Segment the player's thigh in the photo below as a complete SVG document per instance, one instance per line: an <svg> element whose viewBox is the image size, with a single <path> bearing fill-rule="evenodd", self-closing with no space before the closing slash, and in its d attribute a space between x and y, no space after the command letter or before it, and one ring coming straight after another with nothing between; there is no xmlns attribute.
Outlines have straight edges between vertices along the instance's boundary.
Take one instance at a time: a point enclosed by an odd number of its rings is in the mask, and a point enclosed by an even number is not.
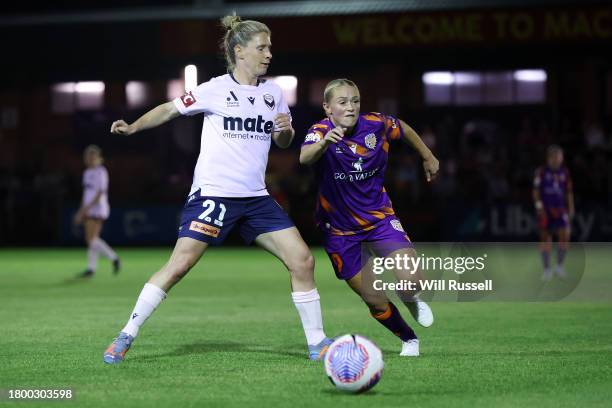
<svg viewBox="0 0 612 408"><path fill-rule="evenodd" d="M208 243L188 237L179 237L177 240L172 253L167 263L167 268L174 270L188 270L196 264L209 246Z"/></svg>
<svg viewBox="0 0 612 408"><path fill-rule="evenodd" d="M558 231L558 238L560 242L568 242L570 238L570 228L568 227L564 227L566 228L560 228Z"/></svg>
<svg viewBox="0 0 612 408"><path fill-rule="evenodd" d="M398 249L386 255L386 258L390 258L395 260L400 259L399 263L394 263L393 273L398 280L404 280L413 281L418 280L422 277L420 268L418 267L417 258L417 254L414 248L410 247L406 247L404 248Z"/></svg>
<svg viewBox="0 0 612 408"><path fill-rule="evenodd" d="M569 244L571 231L569 226L565 227L558 230L558 232L559 248L565 250L569 249Z"/></svg>
<svg viewBox="0 0 612 408"><path fill-rule="evenodd" d="M85 238L88 243L94 239L100 236L101 230L102 230L103 220L99 219L91 218L87 218L84 222L84 226Z"/></svg>
<svg viewBox="0 0 612 408"><path fill-rule="evenodd" d="M552 235L551 231L547 228L540 228L539 231L539 237L541 242L548 242L552 240Z"/></svg>
<svg viewBox="0 0 612 408"><path fill-rule="evenodd" d="M275 256L280 260L290 269L300 268L313 269L314 265L314 260L310 250L302 238L296 227L291 227L280 230L263 233L259 235L255 238L255 243L263 248Z"/></svg>

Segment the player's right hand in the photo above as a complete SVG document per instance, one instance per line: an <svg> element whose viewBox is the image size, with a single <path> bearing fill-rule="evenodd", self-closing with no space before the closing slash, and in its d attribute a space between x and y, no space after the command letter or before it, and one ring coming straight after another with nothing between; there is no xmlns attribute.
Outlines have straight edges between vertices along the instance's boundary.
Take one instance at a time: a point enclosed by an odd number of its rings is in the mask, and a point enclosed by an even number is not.
<svg viewBox="0 0 612 408"><path fill-rule="evenodd" d="M344 136L344 131L345 133L346 129L339 126L338 126L328 132L327 133L322 141L322 143L326 146L332 143L336 144L340 141L341 141Z"/></svg>
<svg viewBox="0 0 612 408"><path fill-rule="evenodd" d="M124 135L128 135L132 133L129 125L123 120L117 120L112 123L110 131L111 133L116 134Z"/></svg>

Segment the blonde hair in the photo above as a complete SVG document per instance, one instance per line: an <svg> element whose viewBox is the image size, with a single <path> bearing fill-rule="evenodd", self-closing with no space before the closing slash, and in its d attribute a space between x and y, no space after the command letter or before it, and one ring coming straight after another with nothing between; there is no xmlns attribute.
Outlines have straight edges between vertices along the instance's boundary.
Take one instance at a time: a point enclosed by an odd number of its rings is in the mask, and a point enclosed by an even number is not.
<svg viewBox="0 0 612 408"><path fill-rule="evenodd" d="M104 161L101 148L96 145L93 144L89 145L85 148L84 153L85 155L94 154L97 156L97 165L101 165Z"/></svg>
<svg viewBox="0 0 612 408"><path fill-rule="evenodd" d="M336 79L329 82L326 86L324 92L324 102L329 103L333 95L333 90L341 86L350 86L358 89L357 85L352 81L348 79L344 78Z"/></svg>
<svg viewBox="0 0 612 408"><path fill-rule="evenodd" d="M555 144L551 144L553 145L549 145L546 150L547 155L550 155L554 153L563 153L563 150L559 145Z"/></svg>
<svg viewBox="0 0 612 408"><path fill-rule="evenodd" d="M240 17L234 14L226 16L221 19L221 24L226 30L221 47L224 52L228 73L234 70L236 62L234 49L236 45L245 46L251 39L254 35L263 32L271 35L270 29L264 24L258 21L250 20L242 21Z"/></svg>

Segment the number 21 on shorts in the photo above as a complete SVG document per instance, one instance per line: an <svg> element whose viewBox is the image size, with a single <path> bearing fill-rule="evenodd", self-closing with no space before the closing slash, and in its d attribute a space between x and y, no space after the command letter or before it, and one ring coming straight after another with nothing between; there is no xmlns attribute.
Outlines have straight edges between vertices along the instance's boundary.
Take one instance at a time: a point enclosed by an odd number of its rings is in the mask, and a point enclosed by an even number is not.
<svg viewBox="0 0 612 408"><path fill-rule="evenodd" d="M223 203L219 203L220 210L218 215L216 219L212 220L211 214L216 209L216 204L212 199L208 199L203 202L203 207L206 209L197 218L206 222L213 222L215 226L222 227L223 225L223 220L226 212L226 208Z"/></svg>

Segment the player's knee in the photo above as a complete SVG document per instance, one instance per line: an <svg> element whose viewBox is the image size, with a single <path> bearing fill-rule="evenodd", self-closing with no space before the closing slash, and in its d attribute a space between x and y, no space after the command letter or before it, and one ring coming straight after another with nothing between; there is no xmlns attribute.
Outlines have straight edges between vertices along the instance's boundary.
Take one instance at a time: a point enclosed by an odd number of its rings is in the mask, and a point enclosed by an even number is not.
<svg viewBox="0 0 612 408"><path fill-rule="evenodd" d="M312 279L314 269L315 261L310 251L301 254L297 254L292 257L287 263L287 267L291 274L299 278L308 279Z"/></svg>
<svg viewBox="0 0 612 408"><path fill-rule="evenodd" d="M314 258L311 253L309 251L299 254L294 254L287 262L287 268L292 272L310 271L314 270Z"/></svg>

